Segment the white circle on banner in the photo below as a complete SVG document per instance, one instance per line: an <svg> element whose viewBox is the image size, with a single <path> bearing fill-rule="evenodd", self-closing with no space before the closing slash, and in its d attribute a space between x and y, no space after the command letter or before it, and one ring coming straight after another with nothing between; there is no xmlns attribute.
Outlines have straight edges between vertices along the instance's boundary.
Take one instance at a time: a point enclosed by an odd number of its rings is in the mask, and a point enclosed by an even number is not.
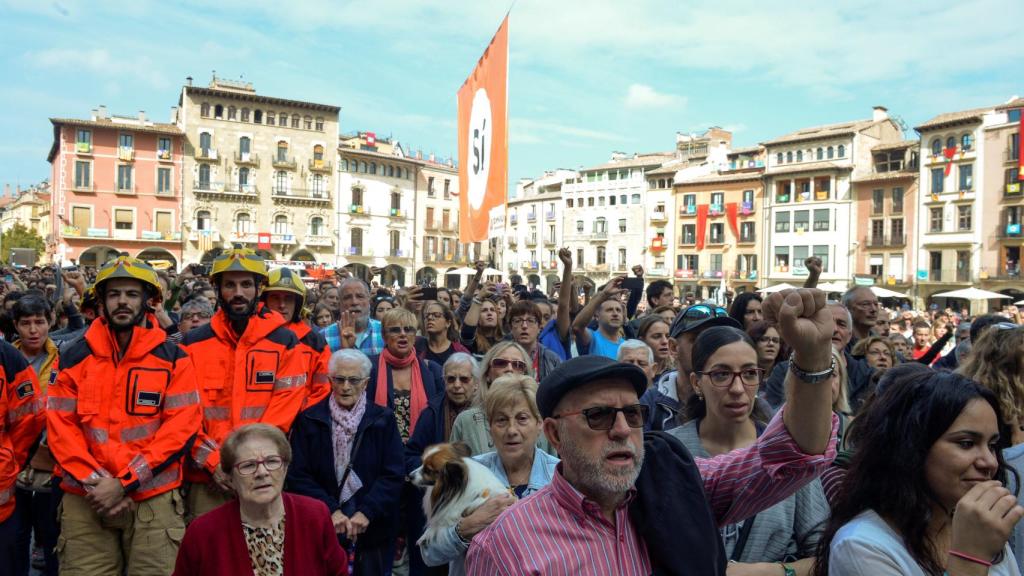
<svg viewBox="0 0 1024 576"><path fill-rule="evenodd" d="M469 175L468 180L468 199L473 210L480 210L486 194L491 161L492 127L491 105L485 89L481 88L476 91L473 99L468 130L468 151L467 166Z"/></svg>

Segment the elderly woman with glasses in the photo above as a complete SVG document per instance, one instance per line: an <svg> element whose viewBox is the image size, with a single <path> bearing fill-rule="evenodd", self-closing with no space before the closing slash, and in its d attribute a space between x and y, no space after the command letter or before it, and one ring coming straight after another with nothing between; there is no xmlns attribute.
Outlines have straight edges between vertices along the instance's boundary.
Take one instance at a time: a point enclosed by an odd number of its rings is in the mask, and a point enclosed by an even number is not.
<svg viewBox="0 0 1024 576"><path fill-rule="evenodd" d="M421 413L426 409L430 401L444 395L444 385L441 366L428 360L420 360L415 353L415 343L418 324L415 314L404 308L396 308L385 313L382 323L384 350L378 355L371 356L372 369L367 390L368 398L374 403L394 410L403 444L414 430Z"/></svg>
<svg viewBox="0 0 1024 576"><path fill-rule="evenodd" d="M174 576L224 576L249 573L255 576L301 575L336 576L347 572L347 556L337 541L328 509L323 502L304 496L281 492L293 457L287 437L277 428L266 424L250 424L233 431L222 445L220 467L229 476L237 498L197 518L187 529L177 555Z"/></svg>
<svg viewBox="0 0 1024 576"><path fill-rule="evenodd" d="M694 393L686 403L688 422L668 432L680 440L696 458L710 458L753 445L766 428L771 416L755 399L763 375L754 341L744 332L732 327L712 327L701 333L694 343L692 354L693 373L689 376ZM814 554L829 514L828 506L820 481L815 480L784 500L748 519L720 528L726 554L732 562L759 565L742 567L752 573L761 566L767 573L808 574L813 568Z"/></svg>
<svg viewBox="0 0 1024 576"><path fill-rule="evenodd" d="M287 475L289 491L315 498L325 503L330 511L335 531L343 544L354 547L355 575L387 574L391 569L398 526L398 512L405 474L402 458L403 451L394 413L389 409L368 401L366 390L371 370L370 360L359 350L343 349L332 354L329 364L331 395L301 413L293 425L291 436L293 460Z"/></svg>
<svg viewBox="0 0 1024 576"><path fill-rule="evenodd" d="M559 460L537 448L537 440L541 436L542 420L536 401L537 383L532 378L522 375L507 375L496 379L483 404L490 432L495 444L495 451L475 456L475 460L485 465L516 497L506 493L496 494L435 539L425 541L419 545L427 566L449 565L449 576L461 576L465 574L464 559L473 537L493 522L502 511L519 499L526 498L550 483Z"/></svg>

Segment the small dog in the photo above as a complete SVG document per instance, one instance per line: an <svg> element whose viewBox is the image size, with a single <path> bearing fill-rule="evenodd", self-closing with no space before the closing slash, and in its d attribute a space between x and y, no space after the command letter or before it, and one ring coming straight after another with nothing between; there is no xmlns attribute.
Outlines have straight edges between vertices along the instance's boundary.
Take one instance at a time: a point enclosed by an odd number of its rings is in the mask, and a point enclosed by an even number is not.
<svg viewBox="0 0 1024 576"><path fill-rule="evenodd" d="M460 519L474 510L491 496L509 491L488 468L469 457L469 447L462 443L432 445L423 453L422 466L414 471L411 476L412 484L428 489L424 495L423 506L427 521L426 531L416 544L435 539L443 531L456 524Z"/></svg>

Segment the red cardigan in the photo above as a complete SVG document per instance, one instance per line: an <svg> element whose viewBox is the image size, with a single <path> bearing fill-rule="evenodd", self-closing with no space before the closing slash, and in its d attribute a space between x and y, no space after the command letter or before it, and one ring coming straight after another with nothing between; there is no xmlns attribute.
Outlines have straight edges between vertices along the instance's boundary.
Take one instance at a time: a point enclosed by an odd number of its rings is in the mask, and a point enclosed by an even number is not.
<svg viewBox="0 0 1024 576"><path fill-rule="evenodd" d="M233 500L199 517L188 527L177 555L174 576L254 576L242 528L239 503ZM339 576L347 573L347 560L345 552L340 546L326 505L319 500L294 494L282 493L285 510L284 576Z"/></svg>

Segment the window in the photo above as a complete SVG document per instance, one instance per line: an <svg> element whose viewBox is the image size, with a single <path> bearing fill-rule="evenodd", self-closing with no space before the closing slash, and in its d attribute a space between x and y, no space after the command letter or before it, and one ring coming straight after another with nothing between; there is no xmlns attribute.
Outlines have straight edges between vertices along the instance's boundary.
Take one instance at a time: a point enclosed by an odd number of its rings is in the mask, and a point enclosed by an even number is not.
<svg viewBox="0 0 1024 576"><path fill-rule="evenodd" d="M605 217L598 217L594 223L593 229L594 233L607 233L607 223Z"/></svg>
<svg viewBox="0 0 1024 576"><path fill-rule="evenodd" d="M76 135L77 151L91 151L91 138L92 134L90 130L78 129Z"/></svg>
<svg viewBox="0 0 1024 576"><path fill-rule="evenodd" d="M171 233L172 225L172 213L167 211L157 211L154 213L155 219L155 231L160 232L164 238L168 238Z"/></svg>
<svg viewBox="0 0 1024 576"><path fill-rule="evenodd" d="M236 120L236 108L233 106L229 106L228 109L228 120L232 120L232 121Z"/></svg>
<svg viewBox="0 0 1024 576"><path fill-rule="evenodd" d="M308 130L312 130L313 127L312 122L312 117L307 115L303 119L303 125L304 129Z"/></svg>
<svg viewBox="0 0 1024 576"><path fill-rule="evenodd" d="M798 162L802 162L803 160L803 151L799 149L796 153L796 161Z"/></svg>
<svg viewBox="0 0 1024 576"><path fill-rule="evenodd" d="M889 152L882 152L874 155L873 158L876 172L883 173L903 170L905 155L905 150L896 150Z"/></svg>
<svg viewBox="0 0 1024 576"><path fill-rule="evenodd" d="M844 158L845 156L845 145L839 145L838 148L838 157L840 158Z"/></svg>
<svg viewBox="0 0 1024 576"><path fill-rule="evenodd" d="M905 241L904 238L904 220L901 218L895 218L890 221L890 237L892 245L903 245Z"/></svg>
<svg viewBox="0 0 1024 576"><path fill-rule="evenodd" d="M751 190L744 190L742 193L742 202L752 205L754 201L754 190L750 189Z"/></svg>
<svg viewBox="0 0 1024 576"><path fill-rule="evenodd" d="M275 217L273 227L273 233L276 235L286 235L290 234L289 227L288 219L286 215L280 214Z"/></svg>
<svg viewBox="0 0 1024 576"><path fill-rule="evenodd" d="M904 189L901 187L892 188L892 201L891 212L894 214L899 214L903 213L904 199Z"/></svg>
<svg viewBox="0 0 1024 576"><path fill-rule="evenodd" d="M92 211L91 207L83 206L72 206L72 224L78 231L78 233L84 235L88 228L92 227Z"/></svg>
<svg viewBox="0 0 1024 576"><path fill-rule="evenodd" d="M275 175L275 193L280 194L287 194L289 189L289 181L287 172L283 171L277 171Z"/></svg>
<svg viewBox="0 0 1024 576"><path fill-rule="evenodd" d="M247 136L242 136L239 140L239 149L240 157L243 161L248 160L250 154L251 146L251 139Z"/></svg>
<svg viewBox="0 0 1024 576"><path fill-rule="evenodd" d="M683 202L684 206L696 206L696 194L687 194L683 196Z"/></svg>
<svg viewBox="0 0 1024 576"><path fill-rule="evenodd" d="M625 248L618 248L618 268L624 270L628 266L627 249Z"/></svg>
<svg viewBox="0 0 1024 576"><path fill-rule="evenodd" d="M316 120L316 128L314 128L318 131L324 131L324 118L322 117L317 117Z"/></svg>
<svg viewBox="0 0 1024 576"><path fill-rule="evenodd" d="M253 119L254 123L258 124L262 123L262 111L258 109L254 111L253 115Z"/></svg>
<svg viewBox="0 0 1024 576"><path fill-rule="evenodd" d="M369 173L373 175L377 175L377 166L375 162L371 162L369 165Z"/></svg>
<svg viewBox="0 0 1024 576"><path fill-rule="evenodd" d="M199 146L202 156L207 157L210 155L210 151L212 147L212 135L207 132L202 132L199 136L200 146Z"/></svg>
<svg viewBox="0 0 1024 576"><path fill-rule="evenodd" d="M570 198L566 200L566 204L567 208L573 208L574 206L574 200Z"/></svg>
<svg viewBox="0 0 1024 576"><path fill-rule="evenodd" d="M870 245L874 246L884 244L884 233L885 221L880 219L874 219L870 221L871 227L871 238Z"/></svg>
<svg viewBox="0 0 1024 576"><path fill-rule="evenodd" d="M793 229L795 232L808 231L810 228L809 224L810 214L809 210L797 210L793 212Z"/></svg>
<svg viewBox="0 0 1024 576"><path fill-rule="evenodd" d="M813 231L830 231L830 209L815 209L813 212Z"/></svg>
<svg viewBox="0 0 1024 576"><path fill-rule="evenodd" d="M956 282L966 282L970 279L971 261L971 251L959 250L956 253L957 260L956 277Z"/></svg>
<svg viewBox="0 0 1024 576"><path fill-rule="evenodd" d="M88 161L75 161L75 174L74 187L77 189L91 189L91 163Z"/></svg>
<svg viewBox="0 0 1024 576"><path fill-rule="evenodd" d="M298 129L300 125L300 118L298 114L293 114L291 120L291 127L295 129Z"/></svg>
<svg viewBox="0 0 1024 576"><path fill-rule="evenodd" d="M604 196L600 196L599 198L598 196L598 205L601 206L605 206L605 198Z"/></svg>
<svg viewBox="0 0 1024 576"><path fill-rule="evenodd" d="M691 245L696 243L696 228L695 224L683 224L681 232L681 245Z"/></svg>
<svg viewBox="0 0 1024 576"><path fill-rule="evenodd" d="M961 151L968 151L972 149L973 145L973 137L970 133L966 133L961 136Z"/></svg>
<svg viewBox="0 0 1024 576"><path fill-rule="evenodd" d="M277 143L277 147L276 149L277 153L276 158L278 162L287 162L288 150L288 143L282 140Z"/></svg>
<svg viewBox="0 0 1024 576"><path fill-rule="evenodd" d="M134 139L132 134L120 134L119 139L119 146L122 148L133 148L133 143Z"/></svg>
<svg viewBox="0 0 1024 576"><path fill-rule="evenodd" d="M929 232L936 233L942 232L943 209L940 207L934 207L930 209Z"/></svg>
<svg viewBox="0 0 1024 576"><path fill-rule="evenodd" d="M212 230L212 224L211 215L210 211L205 210L201 210L196 213L196 230Z"/></svg>
<svg viewBox="0 0 1024 576"><path fill-rule="evenodd" d="M596 264L601 265L606 264L606 248L603 246L598 246L596 249Z"/></svg>
<svg viewBox="0 0 1024 576"><path fill-rule="evenodd" d="M941 251L931 251L929 254L929 279L933 281L938 281L941 279L942 261L943 260Z"/></svg>
<svg viewBox="0 0 1024 576"><path fill-rule="evenodd" d="M699 260L698 255L680 255L677 259L681 269L688 270L695 272L699 269Z"/></svg>
<svg viewBox="0 0 1024 576"><path fill-rule="evenodd" d="M322 162L324 155L324 147L318 144L314 146L313 153L313 158L315 162Z"/></svg>
<svg viewBox="0 0 1024 576"><path fill-rule="evenodd" d="M207 164L200 164L198 170L198 189L205 190L210 190L211 184L210 177L211 179L211 167Z"/></svg>
<svg viewBox="0 0 1024 576"><path fill-rule="evenodd" d="M786 162L788 163L792 163L793 161L793 153L794 152L790 151L786 153Z"/></svg>
<svg viewBox="0 0 1024 576"><path fill-rule="evenodd" d="M169 158L171 153L171 139L166 137L160 137L158 140L158 157L163 158Z"/></svg>
<svg viewBox="0 0 1024 576"><path fill-rule="evenodd" d="M118 209L114 208L114 221L116 230L132 230L134 227L134 221L132 209Z"/></svg>
<svg viewBox="0 0 1024 576"><path fill-rule="evenodd" d="M171 179L171 168L166 168L160 167L157 172L157 194L172 194Z"/></svg>
<svg viewBox="0 0 1024 576"><path fill-rule="evenodd" d="M752 242L756 240L755 229L755 222L750 221L740 222L740 242Z"/></svg>
<svg viewBox="0 0 1024 576"><path fill-rule="evenodd" d="M724 204L724 193L720 192L716 192L711 194L710 198L711 202L710 202L712 206L717 206L721 209Z"/></svg>
<svg viewBox="0 0 1024 576"><path fill-rule="evenodd" d="M351 247L356 248L360 253L362 248L363 242L363 230L359 228L352 228L350 234L350 241ZM433 252L437 253L436 252L436 246Z"/></svg>
<svg viewBox="0 0 1024 576"><path fill-rule="evenodd" d="M223 119L224 109L223 105L219 104L217 104L214 108L214 117L217 119Z"/></svg>
<svg viewBox="0 0 1024 576"><path fill-rule="evenodd" d="M782 183L776 182L776 201L780 203L786 203L790 202L792 187L792 183L787 181Z"/></svg>
<svg viewBox="0 0 1024 576"><path fill-rule="evenodd" d="M399 192L391 192L390 197L390 206L392 210L401 210L401 196ZM447 214L448 209L443 211Z"/></svg>
<svg viewBox="0 0 1024 576"><path fill-rule="evenodd" d="M593 197L589 197L588 199L587 197L587 203L588 207L593 207L595 204L595 200Z"/></svg>
<svg viewBox="0 0 1024 576"><path fill-rule="evenodd" d="M362 173L368 173L368 170L366 162L359 162L359 169L358 171ZM430 195L432 196L432 191Z"/></svg>
<svg viewBox="0 0 1024 576"><path fill-rule="evenodd" d="M788 272L790 264L790 250L788 246L776 246L774 256L776 271L781 272Z"/></svg>
<svg viewBox="0 0 1024 576"><path fill-rule="evenodd" d="M428 197L435 197L434 182L434 176L429 176L427 184L427 193Z"/></svg>
<svg viewBox="0 0 1024 576"><path fill-rule="evenodd" d="M872 192L872 214L877 215L883 214L884 210L884 189L874 189Z"/></svg>
<svg viewBox="0 0 1024 576"><path fill-rule="evenodd" d="M322 174L314 174L312 180L312 190L314 198L326 198L326 180Z"/></svg>
<svg viewBox="0 0 1024 576"><path fill-rule="evenodd" d="M314 236L319 236L323 235L324 228L323 221L323 217L315 216L310 219L309 228L309 235Z"/></svg>
<svg viewBox="0 0 1024 576"><path fill-rule="evenodd" d="M584 222L581 220L577 220L576 223L576 229L577 233L583 233L584 231Z"/></svg>
<svg viewBox="0 0 1024 576"><path fill-rule="evenodd" d="M396 257L400 251L401 239L401 233L397 230L391 230L389 233L389 243L390 253ZM445 253L450 253L450 247L445 247ZM446 238L445 240L450 240Z"/></svg>
<svg viewBox="0 0 1024 576"><path fill-rule="evenodd" d="M956 147L956 139L952 136L951 136L947 138L946 143L946 148L949 149L955 149Z"/></svg>
<svg viewBox="0 0 1024 576"><path fill-rule="evenodd" d="M445 178L443 184L443 199L450 199L451 195L450 184L452 180Z"/></svg>
<svg viewBox="0 0 1024 576"><path fill-rule="evenodd" d="M963 164L959 166L959 186L958 190L965 191L973 190L973 164Z"/></svg>
<svg viewBox="0 0 1024 576"><path fill-rule="evenodd" d="M274 126L275 124L275 116L274 112L267 112L266 123L266 125L270 126Z"/></svg>
<svg viewBox="0 0 1024 576"><path fill-rule="evenodd" d="M117 183L118 187L118 191L127 191L129 192L133 190L133 169L131 165L119 165L117 173L118 177Z"/></svg>
<svg viewBox="0 0 1024 576"><path fill-rule="evenodd" d="M631 203L634 204L640 204L641 200L641 195L638 193L633 193L631 199Z"/></svg>
<svg viewBox="0 0 1024 576"><path fill-rule="evenodd" d="M816 159L819 160L823 160L824 151L822 147L818 147L816 151Z"/></svg>
<svg viewBox="0 0 1024 576"><path fill-rule="evenodd" d="M777 153L776 163L781 165L783 162L783 155L780 151L780 153Z"/></svg>
<svg viewBox="0 0 1024 576"><path fill-rule="evenodd" d="M935 168L931 170L931 194L939 194L943 192L944 188L944 168Z"/></svg>
<svg viewBox="0 0 1024 576"><path fill-rule="evenodd" d="M723 258L721 253L714 253L710 255L710 266L709 271L718 273L722 272L722 262Z"/></svg>
<svg viewBox="0 0 1024 576"><path fill-rule="evenodd" d="M931 143L931 152L933 156L937 156L941 155L942 151L942 144L940 138L934 138Z"/></svg>
<svg viewBox="0 0 1024 576"><path fill-rule="evenodd" d="M709 228L709 243L716 244L724 243L724 223L718 222L720 223L712 223Z"/></svg>
<svg viewBox="0 0 1024 576"><path fill-rule="evenodd" d="M816 245L812 247L812 255L820 259L822 263L822 271L825 273L829 272L829 247L826 245Z"/></svg>
<svg viewBox="0 0 1024 576"><path fill-rule="evenodd" d="M827 158L829 159L833 159L834 157L834 147L830 146L827 149Z"/></svg>
<svg viewBox="0 0 1024 576"><path fill-rule="evenodd" d="M794 270L800 270L806 273L806 267L805 262L809 255L809 246L794 246L792 254L792 266Z"/></svg>
<svg viewBox="0 0 1024 576"><path fill-rule="evenodd" d="M781 233L790 231L790 212L777 212L776 215L775 228L775 232Z"/></svg>
<svg viewBox="0 0 1024 576"><path fill-rule="evenodd" d="M626 233L627 231L627 220L625 219L619 219L618 224L619 232L622 233Z"/></svg>
<svg viewBox="0 0 1024 576"><path fill-rule="evenodd" d="M616 205L616 197L613 195L608 197L610 207Z"/></svg>
<svg viewBox="0 0 1024 576"><path fill-rule="evenodd" d="M202 102L200 108L200 113L201 117L209 117L210 111L210 104L206 102Z"/></svg>
<svg viewBox="0 0 1024 576"><path fill-rule="evenodd" d="M1013 133L1008 136L1008 145L1007 160L1011 161L1019 158L1019 153L1020 133Z"/></svg>
<svg viewBox="0 0 1024 576"><path fill-rule="evenodd" d="M627 195L623 194L619 196L619 204L622 205L626 205L627 203ZM636 203L638 202L633 202Z"/></svg>
<svg viewBox="0 0 1024 576"><path fill-rule="evenodd" d="M970 231L972 228L972 205L962 205L958 207L958 231Z"/></svg>

